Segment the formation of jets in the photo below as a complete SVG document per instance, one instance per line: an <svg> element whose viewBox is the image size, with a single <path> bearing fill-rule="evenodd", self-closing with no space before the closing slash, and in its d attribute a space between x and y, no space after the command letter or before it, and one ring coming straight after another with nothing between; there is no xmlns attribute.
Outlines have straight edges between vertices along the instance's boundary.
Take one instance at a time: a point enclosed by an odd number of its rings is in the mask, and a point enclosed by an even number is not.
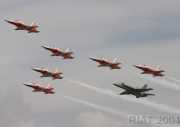
<svg viewBox="0 0 180 127"><path fill-rule="evenodd" d="M21 21L18 20L14 21L5 20L6 22L15 26L16 27L15 30L25 30L29 33L37 33L41 31L37 30L38 27L40 27L33 22L31 25L27 25Z"/></svg>
<svg viewBox="0 0 180 127"><path fill-rule="evenodd" d="M134 88L123 83L120 83L116 84L115 82L114 86L124 89L124 91L119 95L129 95L129 94L133 95L137 98L150 96L154 96L156 94L146 93L149 91L153 90L152 88L148 88L148 85L146 84L141 88ZM6 22L15 26L16 27L15 30L24 30L28 32L29 33L37 33L41 31L37 30L37 29L39 26L34 23L33 23L30 25L28 25L18 20L15 21L5 20ZM116 58L113 60L112 61L104 58L95 58L91 57L90 60L97 62L99 64L98 67L109 67L111 70L116 69L121 69L122 67L120 62L117 62L117 58ZM42 48L51 52L51 56L59 56L63 58L64 59L74 59L74 52L70 51L67 49L65 50L57 48L53 48L46 46L42 46ZM41 77L49 77L53 79L51 80L59 79L63 79L63 72L58 71L57 69L54 71L49 71L48 69L42 68L32 68L32 70L41 74L40 78ZM133 65L134 67L139 69L143 71L141 74L147 74L155 76L153 77L159 76L161 77L166 75L163 74L164 70L145 65ZM47 85L47 86L39 84L40 83L31 83L29 84L24 84L24 85L32 88L33 90L33 92L43 92L46 94L53 94L56 92L52 91L55 89L50 85Z"/></svg>
<svg viewBox="0 0 180 127"><path fill-rule="evenodd" d="M134 88L123 83L121 83L115 84L117 83L113 84L115 86L123 89L126 90L119 94L122 95L127 95L131 94L135 96L137 97L135 98L145 97L149 96L153 96L156 94L145 93L154 89L150 88L149 89L147 84L146 84L141 88Z"/></svg>

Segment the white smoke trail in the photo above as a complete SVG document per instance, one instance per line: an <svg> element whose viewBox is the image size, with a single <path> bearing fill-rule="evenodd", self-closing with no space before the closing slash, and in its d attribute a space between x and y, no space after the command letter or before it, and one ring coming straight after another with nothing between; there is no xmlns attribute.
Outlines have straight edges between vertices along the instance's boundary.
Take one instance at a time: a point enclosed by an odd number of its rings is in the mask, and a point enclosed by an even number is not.
<svg viewBox="0 0 180 127"><path fill-rule="evenodd" d="M143 77L146 79L159 84L160 85L165 86L163 87L169 88L175 90L180 90L180 85L177 84L166 80L161 78L162 79L158 78L148 77Z"/></svg>
<svg viewBox="0 0 180 127"><path fill-rule="evenodd" d="M175 90L179 90L178 91L180 90L180 85L176 83L180 83L180 80L177 79L173 77L160 78L156 77L149 77L145 75L141 75L143 74L139 75L138 77L149 80L150 81L157 83L157 84L165 87L168 88ZM137 76L137 74L136 74L133 72L131 73Z"/></svg>
<svg viewBox="0 0 180 127"><path fill-rule="evenodd" d="M111 113L118 116L122 117L127 116L127 113L121 112L118 111L111 108L98 105L87 101L76 98L69 96L64 96L64 98L65 98L76 103L78 103L89 106L96 109L106 112Z"/></svg>
<svg viewBox="0 0 180 127"><path fill-rule="evenodd" d="M111 114L116 115L124 118L129 119L129 118L129 114L125 112L121 112L108 107L103 106L95 104L91 102L86 101L84 100L69 96L63 96L64 98L73 102L85 105L86 106L88 106L94 108L98 110L100 110L104 112L113 113ZM157 127L180 127L178 126L166 125L164 126L156 124L159 122L157 119L152 118L150 119L145 119L149 121L149 123L146 123ZM131 117L133 116L137 116L135 115L130 114L132 115L130 115Z"/></svg>
<svg viewBox="0 0 180 127"><path fill-rule="evenodd" d="M68 82L79 85L83 87L87 88L96 92L99 93L111 96L112 97L114 97L119 98L124 100L138 103L142 104L146 106L148 106L155 109L165 112L173 113L176 114L180 114L180 110L166 105L157 103L155 102L150 101L143 99L138 99L127 96L121 96L116 94L115 95L113 91L101 89L102 88L98 88L94 86L84 83L76 81L68 80L67 80Z"/></svg>
<svg viewBox="0 0 180 127"><path fill-rule="evenodd" d="M175 82L179 84L180 84L180 80L176 78L172 77L167 77L167 79L173 82Z"/></svg>

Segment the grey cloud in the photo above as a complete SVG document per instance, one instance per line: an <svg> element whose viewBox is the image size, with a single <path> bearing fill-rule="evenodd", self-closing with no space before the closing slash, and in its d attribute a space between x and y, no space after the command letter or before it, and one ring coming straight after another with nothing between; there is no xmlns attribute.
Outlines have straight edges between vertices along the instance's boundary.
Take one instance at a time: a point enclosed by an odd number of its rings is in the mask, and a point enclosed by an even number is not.
<svg viewBox="0 0 180 127"><path fill-rule="evenodd" d="M119 127L124 126L120 123L122 122L117 119L115 120L110 117L103 114L104 113L96 112L84 112L80 114L77 118L77 120L79 124L79 126L86 127L101 127L99 126L108 127L112 126L115 127Z"/></svg>
<svg viewBox="0 0 180 127"><path fill-rule="evenodd" d="M22 92L18 86L14 87L12 86L8 88L8 92L6 94L3 98L1 102L0 119L1 126L2 125L6 125L4 126L10 127L12 126L17 127L21 125L23 123L27 122L31 115L31 110L27 103L24 101Z"/></svg>

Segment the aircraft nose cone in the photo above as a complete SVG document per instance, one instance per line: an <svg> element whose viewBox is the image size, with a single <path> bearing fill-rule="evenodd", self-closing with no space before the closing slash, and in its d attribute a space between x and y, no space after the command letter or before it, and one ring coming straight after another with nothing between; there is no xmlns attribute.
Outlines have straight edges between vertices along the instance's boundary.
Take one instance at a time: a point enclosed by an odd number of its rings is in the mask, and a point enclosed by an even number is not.
<svg viewBox="0 0 180 127"><path fill-rule="evenodd" d="M139 67L137 65L133 65L135 67Z"/></svg>

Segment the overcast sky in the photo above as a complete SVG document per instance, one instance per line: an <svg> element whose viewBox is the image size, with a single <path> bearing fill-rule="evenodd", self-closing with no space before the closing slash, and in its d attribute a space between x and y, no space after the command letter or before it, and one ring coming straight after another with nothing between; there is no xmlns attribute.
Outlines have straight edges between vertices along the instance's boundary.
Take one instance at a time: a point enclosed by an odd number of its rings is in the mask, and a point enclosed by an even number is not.
<svg viewBox="0 0 180 127"><path fill-rule="evenodd" d="M180 73L179 69L180 61L180 54L179 50L180 46L180 11L180 0L12 0L0 0L0 16L1 20L0 24L1 40L0 55L1 59L0 74L1 83L0 90L0 102L1 106L0 113L0 125L6 127L103 127L149 127L154 125L132 125L128 124L127 116L133 114L139 115L143 114L155 116L160 116L170 112L153 107L131 101L102 94L66 81L68 79L83 82L93 86L114 91L114 95L123 91L112 86L112 83L119 82L124 82L129 85L136 87L141 87L146 83L156 90L151 92L157 95L146 99L149 103L158 103L180 111L180 107L179 98L180 94L178 90L173 89L173 85L180 87ZM159 66L167 72L165 78L152 80L149 76L145 76L139 75L140 71L131 66L135 64L146 64L154 66ZM34 21L39 25L40 33L34 34L29 34L24 31L14 31L12 26L3 21L4 19L15 20L21 20L29 24ZM53 81L50 79L41 79L38 74L31 70L32 67L46 67L51 70L58 68L63 71L65 79L60 80ZM91 57L106 57L110 59L117 57L118 61L122 62L122 69L112 71L106 68L96 68L97 64L88 59ZM61 48L63 49L68 48L74 52L75 59L65 61L60 58L55 57L50 57L48 52L41 48L42 45ZM31 90L23 85L24 82L36 82L44 84L52 84L55 88L56 95L45 95L41 93L32 93ZM81 103L77 103L63 98L63 95L70 96L90 102L100 106L104 106L115 111L128 113L124 116L120 116L102 109L98 109Z"/></svg>

